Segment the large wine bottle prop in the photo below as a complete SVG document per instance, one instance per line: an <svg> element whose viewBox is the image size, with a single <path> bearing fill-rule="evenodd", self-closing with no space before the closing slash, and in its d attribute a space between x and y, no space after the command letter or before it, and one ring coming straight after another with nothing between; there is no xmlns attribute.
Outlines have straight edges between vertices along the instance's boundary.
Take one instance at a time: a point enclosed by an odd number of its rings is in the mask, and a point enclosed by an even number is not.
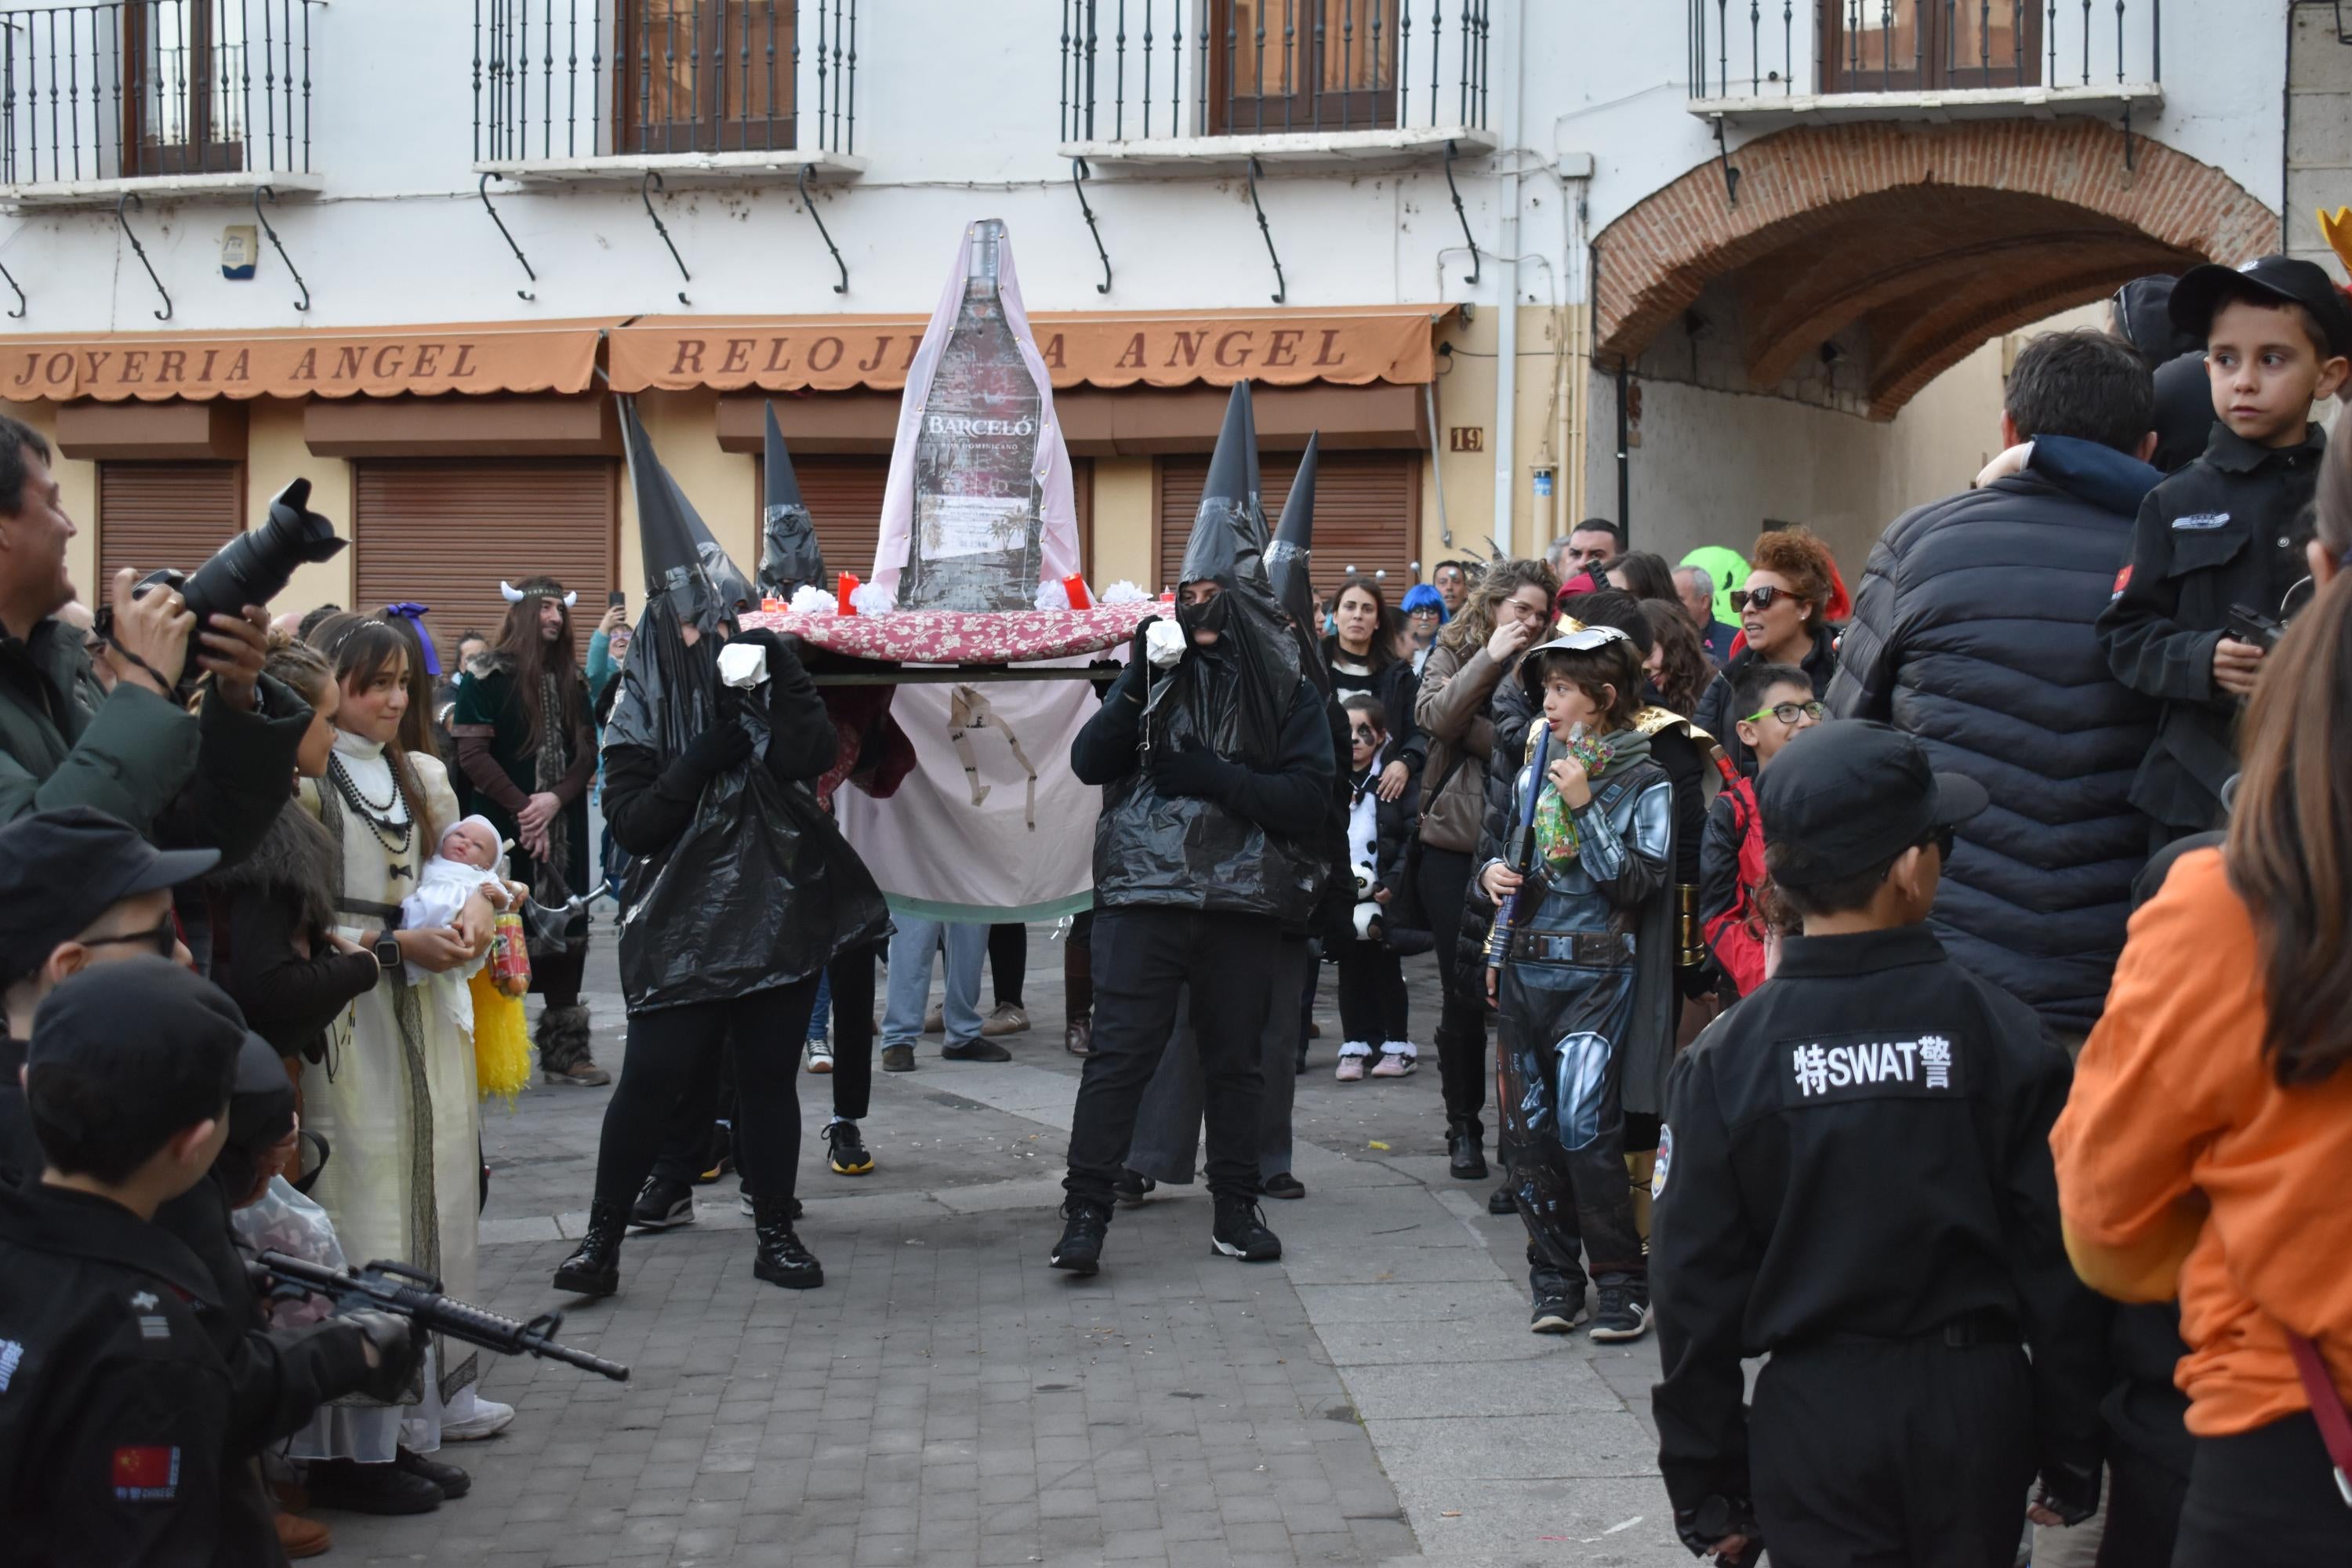
<svg viewBox="0 0 2352 1568"><path fill-rule="evenodd" d="M974 224L971 268L959 312L922 409L914 463L914 510L910 552L897 598L901 608L984 612L1031 609L1040 575L1041 499L1034 475L1040 426L1040 396L1024 363L1000 296L998 252L1004 227L1000 219Z"/></svg>

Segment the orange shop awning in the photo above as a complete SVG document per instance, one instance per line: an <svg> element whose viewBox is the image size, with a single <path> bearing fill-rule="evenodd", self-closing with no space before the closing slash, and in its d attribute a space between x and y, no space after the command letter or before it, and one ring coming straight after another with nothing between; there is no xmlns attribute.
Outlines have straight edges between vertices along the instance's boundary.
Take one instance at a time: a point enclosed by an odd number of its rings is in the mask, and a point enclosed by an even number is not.
<svg viewBox="0 0 2352 1568"><path fill-rule="evenodd" d="M228 333L121 332L35 338L0 337L0 398L15 401L93 399L101 401L278 397L340 397L518 393L580 394L591 387L601 334L625 317L587 320L374 327L339 330L275 329Z"/></svg>
<svg viewBox="0 0 2352 1568"><path fill-rule="evenodd" d="M1084 311L1033 312L1032 328L1055 387L1228 385L1244 379L1275 385L1429 382L1435 375L1434 328L1454 307L1408 305L1336 310L1264 310L1129 314ZM614 391L714 389L782 391L899 390L929 319L924 315L736 317L645 317L611 333L608 369Z"/></svg>

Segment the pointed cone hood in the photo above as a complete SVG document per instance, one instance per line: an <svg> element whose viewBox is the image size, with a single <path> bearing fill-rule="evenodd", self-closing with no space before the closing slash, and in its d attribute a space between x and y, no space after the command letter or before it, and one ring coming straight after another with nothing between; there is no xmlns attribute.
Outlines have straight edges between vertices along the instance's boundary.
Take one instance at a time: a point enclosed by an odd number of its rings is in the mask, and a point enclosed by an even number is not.
<svg viewBox="0 0 2352 1568"><path fill-rule="evenodd" d="M1312 531L1320 432L1311 434L1267 553L1268 573L1276 598L1298 626L1310 627L1314 622L1314 592L1311 582Z"/></svg>
<svg viewBox="0 0 2352 1568"><path fill-rule="evenodd" d="M1214 579L1233 588L1251 575L1264 582L1265 531L1255 492L1256 445L1249 383L1242 381L1234 385L1204 482L1203 492L1180 574L1180 583Z"/></svg>
<svg viewBox="0 0 2352 1568"><path fill-rule="evenodd" d="M667 600L679 621L708 630L735 614L739 605L754 603L749 580L726 554L656 456L630 398L619 398L625 449L637 510L644 571L648 596Z"/></svg>
<svg viewBox="0 0 2352 1568"><path fill-rule="evenodd" d="M810 513L803 501L772 402L764 406L766 422L763 468L762 547L759 585L763 593L788 601L798 586L824 585L826 574L822 551Z"/></svg>

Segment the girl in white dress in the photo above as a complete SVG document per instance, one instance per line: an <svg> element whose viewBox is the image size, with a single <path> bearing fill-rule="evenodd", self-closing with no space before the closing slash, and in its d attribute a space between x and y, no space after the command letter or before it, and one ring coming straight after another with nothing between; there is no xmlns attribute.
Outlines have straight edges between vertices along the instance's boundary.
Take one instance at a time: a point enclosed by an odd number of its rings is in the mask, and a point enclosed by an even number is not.
<svg viewBox="0 0 2352 1568"><path fill-rule="evenodd" d="M325 1060L304 1068L305 1125L321 1134L332 1152L311 1194L329 1213L349 1259L404 1261L440 1278L447 1294L474 1297L480 1178L478 1106L473 1047L440 989L460 988L488 946L492 910L478 892L447 927L399 930L398 908L458 809L441 762L403 751L396 739L407 701L405 637L378 617L345 613L320 624L310 639L332 663L341 690L333 752L324 779L303 781L299 798L340 845L339 933L374 952L388 930L401 958L331 1031ZM323 1411L293 1442L292 1457L310 1459L310 1488L318 1503L382 1512L422 1511L466 1488L462 1471L422 1459L446 1437L486 1436L511 1420L511 1409L474 1397L478 1362L471 1346L436 1339L418 1382L398 1405L347 1401Z"/></svg>

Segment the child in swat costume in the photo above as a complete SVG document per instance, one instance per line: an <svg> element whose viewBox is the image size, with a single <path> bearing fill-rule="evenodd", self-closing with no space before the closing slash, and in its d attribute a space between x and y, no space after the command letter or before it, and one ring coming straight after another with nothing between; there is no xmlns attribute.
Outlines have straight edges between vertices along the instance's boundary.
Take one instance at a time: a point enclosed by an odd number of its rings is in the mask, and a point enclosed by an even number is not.
<svg viewBox="0 0 2352 1568"><path fill-rule="evenodd" d="M2244 699L2252 693L2266 649L2240 610L2277 624L2307 601L2309 578L2304 553L2326 433L2308 419L2312 404L2338 395L2352 367L2352 310L2321 268L2308 260L2272 255L2233 269L2208 263L2183 274L2168 302L2174 326L2205 342L2214 422L2203 455L2150 491L2140 508L2129 556L2096 627L2111 668L2122 685L2164 702L2156 743L2139 766L2129 800L2154 821L2154 847L2218 826L2222 784L2239 770L2233 736Z"/></svg>
<svg viewBox="0 0 2352 1568"><path fill-rule="evenodd" d="M414 1373L423 1353L405 1320L386 1312L356 1312L328 1330L342 1342L313 1379L290 1359L273 1375L235 1376L221 1352L222 1289L195 1251L155 1222L156 1212L203 1183L230 1138L232 1091L240 1049L253 1038L269 1072L277 1063L224 993L168 960L144 955L67 978L40 1004L27 1053L25 1102L46 1163L38 1180L0 1187L0 1534L6 1562L30 1568L87 1564L246 1565L277 1559L274 1537L235 1532L225 1502L227 1476L268 1441L298 1427L319 1400L358 1390L382 1396Z"/></svg>
<svg viewBox="0 0 2352 1568"><path fill-rule="evenodd" d="M1675 1065L1669 1095L1670 1140L1658 1159L1652 1266L1664 1376L1653 1394L1663 1469L1682 1539L1695 1552L1749 1563L1759 1542L1790 1563L2011 1568L2025 1516L2046 1525L2085 1519L2097 1504L2103 1315L2069 1265L2060 1234L2049 1133L2069 1089L2070 1065L2023 1004L1951 962L1926 926L1953 826L1986 807L1986 792L1968 778L1933 773L1916 741L1878 724L1847 721L1798 734L1759 779L1772 880L1803 916L1805 935L1788 939L1776 976L1711 1026ZM1742 1358L1769 1354L1751 1408L1743 1405Z"/></svg>

